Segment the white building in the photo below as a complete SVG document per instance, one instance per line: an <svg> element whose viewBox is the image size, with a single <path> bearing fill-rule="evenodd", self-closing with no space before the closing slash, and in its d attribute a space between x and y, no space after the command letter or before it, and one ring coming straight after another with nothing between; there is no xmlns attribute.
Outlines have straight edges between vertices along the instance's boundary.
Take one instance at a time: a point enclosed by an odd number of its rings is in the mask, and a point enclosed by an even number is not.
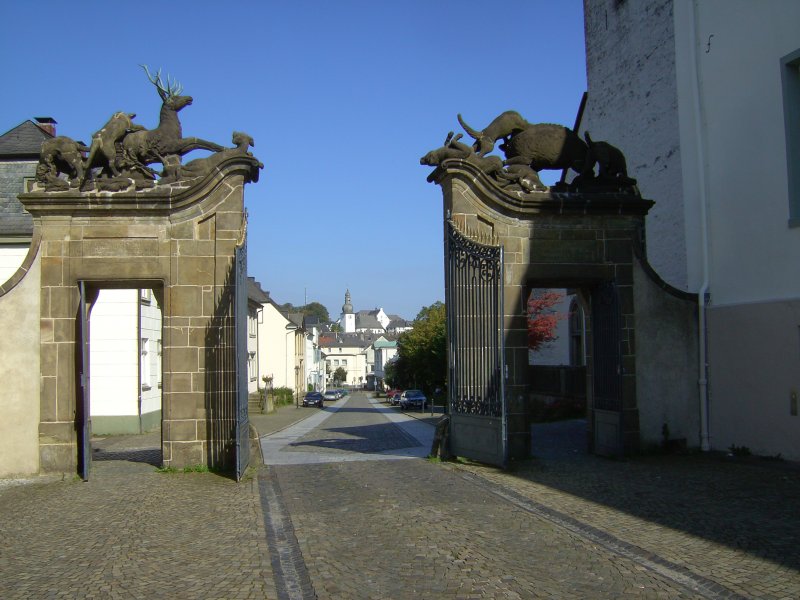
<svg viewBox="0 0 800 600"><path fill-rule="evenodd" d="M320 341L320 346L326 365L326 387L332 387L335 373L340 368L344 369L346 376L342 383L351 386L361 386L366 383L368 374L372 372L372 364L367 361L367 351L372 343L372 339L356 334L339 333L323 337Z"/></svg>
<svg viewBox="0 0 800 600"><path fill-rule="evenodd" d="M588 99L582 126L596 140L606 140L625 152L631 176L637 178L642 195L657 202L647 218L647 248L649 261L668 284L698 294L699 375L696 391L699 431L689 433L689 444L722 451L733 445L748 447L753 453L800 459L800 420L797 397L800 392L800 279L797 275L800 256L800 4L795 0L756 2L749 0L667 0L632 2L584 0Z"/></svg>
<svg viewBox="0 0 800 600"><path fill-rule="evenodd" d="M151 289L101 289L92 307L89 319L90 411L93 434L108 435L142 433L160 428L162 408L162 316L155 295Z"/></svg>

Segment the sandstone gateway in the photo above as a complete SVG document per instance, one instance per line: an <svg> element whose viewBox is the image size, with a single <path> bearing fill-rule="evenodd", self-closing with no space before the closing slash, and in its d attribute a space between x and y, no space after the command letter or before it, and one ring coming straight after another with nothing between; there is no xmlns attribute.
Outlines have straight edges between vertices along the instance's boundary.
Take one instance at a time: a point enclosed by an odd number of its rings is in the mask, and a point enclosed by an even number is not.
<svg viewBox="0 0 800 600"><path fill-rule="evenodd" d="M9 284L17 286L28 276L40 273L39 323L39 470L43 472L77 472L88 478L91 455L89 407L88 330L92 304L101 288L152 288L163 313L162 457L164 466L204 465L243 472L249 450L246 390L236 379L247 368L236 361L247 352L237 350L246 316L246 221L243 200L244 184L258 179L261 163L248 151L253 139L241 132L233 133L233 148L183 136L177 112L192 103L192 97L180 95L180 85L147 72L162 100L161 121L157 128L149 131L132 122L133 114L115 112L86 149L67 137L54 138L43 151L34 187L19 198L34 220L33 244L23 266ZM200 147L214 153L182 165L181 155ZM155 172L152 163L161 163L162 171Z"/></svg>

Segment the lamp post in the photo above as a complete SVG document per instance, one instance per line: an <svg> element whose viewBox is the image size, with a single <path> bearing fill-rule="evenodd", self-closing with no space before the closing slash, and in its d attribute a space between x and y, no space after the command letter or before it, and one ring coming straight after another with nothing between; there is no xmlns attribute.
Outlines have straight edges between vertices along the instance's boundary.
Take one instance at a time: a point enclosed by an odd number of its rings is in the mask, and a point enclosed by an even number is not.
<svg viewBox="0 0 800 600"><path fill-rule="evenodd" d="M285 325L286 332L285 345L285 361L286 365L285 372L285 380L288 388L289 378L289 373L288 340L289 334L294 334L299 327L293 323L290 322ZM296 398L296 408L299 408L299 402L297 398L297 391L293 390ZM293 344L292 362L294 362L296 352ZM296 380L295 383L292 387L296 387Z"/></svg>

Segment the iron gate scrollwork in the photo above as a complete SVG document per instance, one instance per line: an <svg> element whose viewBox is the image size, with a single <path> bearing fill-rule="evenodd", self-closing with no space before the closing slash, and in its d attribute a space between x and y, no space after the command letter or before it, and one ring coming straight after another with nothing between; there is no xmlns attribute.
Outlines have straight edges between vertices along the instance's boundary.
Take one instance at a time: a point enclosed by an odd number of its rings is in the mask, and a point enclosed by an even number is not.
<svg viewBox="0 0 800 600"><path fill-rule="evenodd" d="M446 302L448 337L448 405L450 416L450 436L451 452L458 456L502 466L507 464L507 432L504 377L505 373L503 318L503 246L480 243L461 234L452 222L448 221L445 252Z"/></svg>
<svg viewBox="0 0 800 600"><path fill-rule="evenodd" d="M249 463L250 452L249 439L248 390L248 356L247 339L248 335L247 322L248 315L247 288L247 260L246 241L235 249L235 295L234 310L236 387L235 463L236 477L237 481L241 479Z"/></svg>

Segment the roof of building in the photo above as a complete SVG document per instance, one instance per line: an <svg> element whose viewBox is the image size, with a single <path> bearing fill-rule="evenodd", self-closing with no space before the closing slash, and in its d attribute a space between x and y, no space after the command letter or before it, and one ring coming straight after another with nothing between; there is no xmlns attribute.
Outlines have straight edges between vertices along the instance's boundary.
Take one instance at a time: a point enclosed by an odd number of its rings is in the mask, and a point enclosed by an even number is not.
<svg viewBox="0 0 800 600"><path fill-rule="evenodd" d="M29 119L0 136L0 162L37 161L40 153L42 141L54 137ZM22 205L17 198L17 194L24 192L24 178L35 176L35 168L32 164L29 168L23 165L19 174L18 186L11 190L6 187L0 196L0 236L7 236L11 237L22 236L28 237L32 235L33 227L33 221L31 215L25 211Z"/></svg>
<svg viewBox="0 0 800 600"><path fill-rule="evenodd" d="M374 341L374 348L397 348L397 339L390 339L382 338Z"/></svg>
<svg viewBox="0 0 800 600"><path fill-rule="evenodd" d="M262 289L259 282L256 281L254 277L248 277L248 300L261 304L269 302L270 300L269 294Z"/></svg>
<svg viewBox="0 0 800 600"><path fill-rule="evenodd" d="M6 132L0 136L0 159L23 159L38 160L41 150L41 146L42 142L54 136L30 120L26 120L17 126Z"/></svg>
<svg viewBox="0 0 800 600"><path fill-rule="evenodd" d="M377 313L373 314L369 311L361 311L356 314L356 318L355 325L356 329L367 329L372 330L377 329L383 331L383 326L375 316Z"/></svg>
<svg viewBox="0 0 800 600"><path fill-rule="evenodd" d="M333 333L329 334L320 335L319 340L320 347L327 348L335 348L354 347L362 349L370 346L379 336L374 334L356 333Z"/></svg>

